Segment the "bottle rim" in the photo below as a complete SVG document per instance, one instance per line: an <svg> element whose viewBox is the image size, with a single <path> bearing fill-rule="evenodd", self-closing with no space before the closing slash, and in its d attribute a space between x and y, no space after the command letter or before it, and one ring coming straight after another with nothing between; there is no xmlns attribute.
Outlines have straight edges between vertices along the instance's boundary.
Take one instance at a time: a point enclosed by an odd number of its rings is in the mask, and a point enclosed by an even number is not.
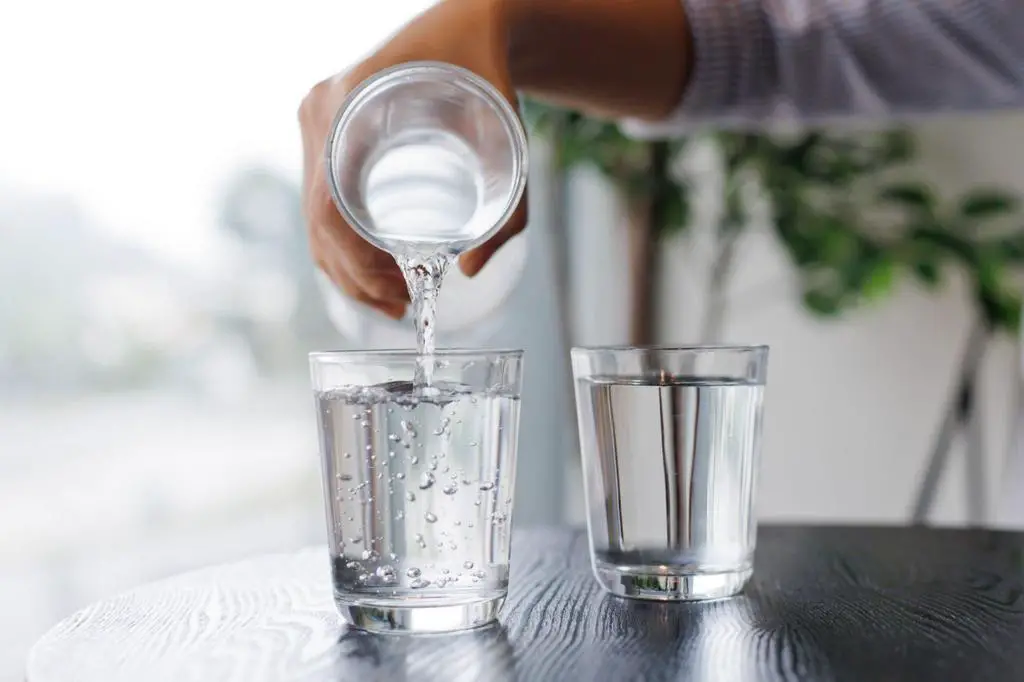
<svg viewBox="0 0 1024 682"><path fill-rule="evenodd" d="M449 83L455 83L488 103L501 122L512 149L512 175L516 180L510 189L501 215L485 233L461 244L460 252L470 250L486 242L498 232L512 216L524 194L528 170L528 139L520 118L510 102L489 82L472 71L449 63L434 61L414 61L399 64L377 72L356 86L347 96L338 110L327 139L325 148L326 176L332 198L343 219L365 240L384 251L391 252L390 248L363 225L350 208L338 183L339 171L336 149L347 126L364 105L378 94L399 83L442 81Z"/></svg>

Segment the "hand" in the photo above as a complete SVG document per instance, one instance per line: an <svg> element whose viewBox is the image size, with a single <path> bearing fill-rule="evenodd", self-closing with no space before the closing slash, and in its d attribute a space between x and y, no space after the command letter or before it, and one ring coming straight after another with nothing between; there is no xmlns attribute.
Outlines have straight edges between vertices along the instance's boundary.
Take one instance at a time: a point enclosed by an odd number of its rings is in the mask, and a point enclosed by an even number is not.
<svg viewBox="0 0 1024 682"><path fill-rule="evenodd" d="M490 82L514 105L516 101L509 70L502 0L443 0L412 21L374 54L351 70L315 85L303 101L298 111L304 150L303 205L313 256L317 265L348 295L396 319L403 317L409 300L405 281L392 257L363 240L341 217L333 203L325 174L324 152L327 138L338 110L348 93L360 83L382 69L410 61L441 61L466 68ZM513 216L500 232L485 244L461 256L460 269L471 277L481 270L497 249L526 226L524 198Z"/></svg>

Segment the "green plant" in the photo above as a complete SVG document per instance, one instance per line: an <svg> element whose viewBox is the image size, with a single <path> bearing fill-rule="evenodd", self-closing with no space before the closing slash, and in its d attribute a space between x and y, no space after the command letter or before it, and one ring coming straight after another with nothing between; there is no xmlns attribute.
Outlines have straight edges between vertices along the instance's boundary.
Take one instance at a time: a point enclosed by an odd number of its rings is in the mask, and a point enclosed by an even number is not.
<svg viewBox="0 0 1024 682"><path fill-rule="evenodd" d="M701 141L713 144L722 169L723 207L713 227L717 246L709 282L710 302L702 340L715 340L726 304L724 293L739 236L757 222L755 206L762 198L771 210L768 222L796 267L805 307L818 316L835 316L856 306L883 299L901 276L912 276L930 289L939 286L950 267L961 267L972 283L979 318L989 331L1016 331L1020 323L1021 295L1011 283L1013 270L1024 263L1024 229L1005 230L998 219L1017 215L1017 197L988 187L972 191L954 201L942 201L925 182L907 181L907 164L915 156L914 136L904 130L842 135L808 132L789 136L724 132L652 142L627 138L615 123L588 118L577 112L528 101L523 110L528 125L552 142L557 165L565 169L584 164L593 166L622 192L629 203L646 205L651 238L658 239L689 228L691 197L699 188L701 178L675 171L676 162Z"/></svg>

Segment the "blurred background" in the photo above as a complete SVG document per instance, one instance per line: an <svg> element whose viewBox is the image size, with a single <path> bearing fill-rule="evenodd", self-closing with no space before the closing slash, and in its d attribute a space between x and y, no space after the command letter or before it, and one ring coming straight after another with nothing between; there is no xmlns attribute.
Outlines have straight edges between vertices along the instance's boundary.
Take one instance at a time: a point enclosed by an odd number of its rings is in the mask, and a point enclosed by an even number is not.
<svg viewBox="0 0 1024 682"><path fill-rule="evenodd" d="M313 414L304 355L311 349L412 345L408 332L323 292L310 264L298 204L300 153L296 108L309 86L356 61L430 0L362 4L305 0L283 5L188 0L163 6L108 0L41 0L7 7L0 28L0 571L0 680L20 679L26 650L50 625L89 602L161 576L217 562L323 542L324 530ZM956 440L928 511L932 523L1012 526L1013 471L1004 466L1017 419L1019 381L1017 267L1024 255L1016 196L1024 191L1024 117L1010 116L936 121L897 131L694 135L656 144L626 139L616 127L531 105L528 116L534 135L530 226L480 278L468 316L440 332L447 344L525 347L528 355L516 523L583 522L567 351L570 344L719 341L772 345L760 498L761 518L770 521L908 523L949 406L968 401L965 445Z"/></svg>

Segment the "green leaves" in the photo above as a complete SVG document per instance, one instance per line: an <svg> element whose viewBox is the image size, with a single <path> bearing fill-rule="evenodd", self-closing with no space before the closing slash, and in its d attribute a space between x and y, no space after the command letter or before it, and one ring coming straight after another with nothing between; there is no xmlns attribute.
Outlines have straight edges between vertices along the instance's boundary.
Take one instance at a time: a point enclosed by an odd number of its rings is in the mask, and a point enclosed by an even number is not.
<svg viewBox="0 0 1024 682"><path fill-rule="evenodd" d="M803 301L805 306L812 312L822 316L833 316L839 313L842 307L842 302L841 297L834 292L823 289L810 288L806 290L803 295Z"/></svg>
<svg viewBox="0 0 1024 682"><path fill-rule="evenodd" d="M899 183L885 187L878 193L878 199L882 202L901 207L922 216L931 216L937 208L938 201L928 186L920 183Z"/></svg>
<svg viewBox="0 0 1024 682"><path fill-rule="evenodd" d="M913 136L909 131L902 129L897 129L884 132L880 135L878 149L882 164L889 166L906 163L912 159L916 151L916 145Z"/></svg>
<svg viewBox="0 0 1024 682"><path fill-rule="evenodd" d="M862 296L868 301L874 301L879 300L890 294L894 288L897 270L894 261L884 255L868 263L863 276L859 283Z"/></svg>
<svg viewBox="0 0 1024 682"><path fill-rule="evenodd" d="M913 262L911 266L917 276L918 280L928 288L932 290L936 289L941 282L941 273L938 263L927 260L921 260Z"/></svg>
<svg viewBox="0 0 1024 682"><path fill-rule="evenodd" d="M690 218L690 209L689 194L685 189L665 194L663 199L664 203L662 208L664 212L664 218L663 235L673 234L682 230L688 225Z"/></svg>
<svg viewBox="0 0 1024 682"><path fill-rule="evenodd" d="M655 159L654 149L660 144L659 155L674 158L686 144L685 138L666 142L647 142L626 137L614 122L588 118L576 112L549 106L528 98L523 104L523 118L534 131L545 136L553 145L557 164L564 169L582 166L592 166L633 201L641 200L656 201L660 218L660 234L664 235L684 229L688 225L690 213L689 187L672 175L664 158Z"/></svg>
<svg viewBox="0 0 1024 682"><path fill-rule="evenodd" d="M722 213L715 228L719 234L746 229L751 218L741 188L752 178L772 207L774 230L801 276L803 304L814 314L833 317L855 306L885 300L905 275L933 291L942 285L944 271L953 266L965 272L973 284L974 302L991 328L1016 331L1021 321L1021 296L1010 280L1016 269L1024 266L1024 227L997 235L977 229L991 221L1016 215L1021 203L1015 195L991 188L979 188L949 202L925 182L905 180L874 188L878 174L913 159L916 145L912 134L904 129L850 136L813 131L786 138L724 131L713 135L726 173ZM659 143L631 140L612 123L526 100L523 110L526 122L553 142L561 166L592 165L632 199L650 200L656 209L662 236L684 228L690 221L690 186L671 174L666 158L675 158L690 141L685 138ZM879 225L869 209L878 206L894 207L893 224Z"/></svg>
<svg viewBox="0 0 1024 682"><path fill-rule="evenodd" d="M959 216L967 220L980 220L1007 214L1016 211L1019 203L1017 198L1002 192L991 190L983 190L969 193L961 202L959 208Z"/></svg>
<svg viewBox="0 0 1024 682"><path fill-rule="evenodd" d="M984 243L986 248L998 253L999 257L1007 263L1013 265L1019 265L1024 264L1024 229L1016 232L1002 236Z"/></svg>
<svg viewBox="0 0 1024 682"><path fill-rule="evenodd" d="M1020 295L1015 292L1004 289L992 289L980 287L976 289L978 303L988 327L993 330L1001 330L1016 334L1020 327L1022 301Z"/></svg>

